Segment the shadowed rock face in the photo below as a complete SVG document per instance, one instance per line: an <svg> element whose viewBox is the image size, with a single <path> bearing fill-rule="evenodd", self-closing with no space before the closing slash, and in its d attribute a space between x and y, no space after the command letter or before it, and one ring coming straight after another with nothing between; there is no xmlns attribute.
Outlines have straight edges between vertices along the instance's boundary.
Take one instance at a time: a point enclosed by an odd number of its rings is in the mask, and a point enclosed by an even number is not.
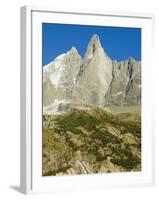
<svg viewBox="0 0 159 200"><path fill-rule="evenodd" d="M93 35L88 45L86 53L83 59L81 57L75 47L74 47L68 52L59 56L52 62L46 66L43 67L43 98L44 112L50 114L54 114L63 108L70 108L70 106L75 104L82 105L88 105L100 107L111 106L115 105L119 106L126 105L135 105L140 104L141 100L141 63L131 58L121 62L113 61L108 57L101 45L98 35Z"/></svg>
<svg viewBox="0 0 159 200"><path fill-rule="evenodd" d="M136 61L132 58L130 58L127 60L119 62L113 61L112 64L113 68L112 72L113 76L111 84L109 89L106 93L105 97L105 101L106 105L135 105L140 104L141 100L141 63Z"/></svg>

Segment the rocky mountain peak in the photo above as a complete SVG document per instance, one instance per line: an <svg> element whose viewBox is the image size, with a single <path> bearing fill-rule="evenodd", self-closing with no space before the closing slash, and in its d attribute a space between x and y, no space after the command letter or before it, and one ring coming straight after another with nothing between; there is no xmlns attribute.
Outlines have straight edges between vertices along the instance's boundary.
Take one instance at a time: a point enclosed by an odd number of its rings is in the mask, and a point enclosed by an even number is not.
<svg viewBox="0 0 159 200"><path fill-rule="evenodd" d="M88 58L90 58L94 55L95 51L99 48L102 48L99 37L97 34L94 34L90 40L89 44L88 45L87 50L85 55L84 60Z"/></svg>
<svg viewBox="0 0 159 200"><path fill-rule="evenodd" d="M76 49L73 45L70 51L70 52L74 53L78 53L77 49Z"/></svg>
<svg viewBox="0 0 159 200"><path fill-rule="evenodd" d="M96 34L95 33L92 37L88 46L92 46L94 48L100 48L101 46L100 40L98 35Z"/></svg>
<svg viewBox="0 0 159 200"><path fill-rule="evenodd" d="M43 68L43 89L44 87L43 98L44 106L53 110L49 111L53 113L60 108L58 107L65 104L68 106L68 101L70 104L89 105L100 107L115 105L136 105L140 104L141 96L141 62L136 60L131 57L123 61L119 62L108 57L100 42L99 36L95 34L92 36L88 45L86 53L83 60L75 47L73 47L66 53L64 53L59 56L53 61Z"/></svg>
<svg viewBox="0 0 159 200"><path fill-rule="evenodd" d="M129 57L128 60L129 64L130 63L136 62L136 61L133 57Z"/></svg>
<svg viewBox="0 0 159 200"><path fill-rule="evenodd" d="M67 52L67 55L65 59L66 62L79 62L79 59L81 63L82 62L82 58L75 47L74 46L70 49L71 50Z"/></svg>
<svg viewBox="0 0 159 200"><path fill-rule="evenodd" d="M70 55L76 55L74 56L78 55L79 57L79 54L76 48L73 46L68 53Z"/></svg>

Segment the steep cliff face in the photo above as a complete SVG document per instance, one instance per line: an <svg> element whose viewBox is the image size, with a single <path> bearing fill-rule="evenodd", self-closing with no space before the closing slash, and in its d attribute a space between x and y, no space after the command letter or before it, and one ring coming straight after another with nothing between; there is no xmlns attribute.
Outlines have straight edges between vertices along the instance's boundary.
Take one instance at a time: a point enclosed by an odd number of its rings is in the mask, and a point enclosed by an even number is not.
<svg viewBox="0 0 159 200"><path fill-rule="evenodd" d="M57 57L54 61L47 65L43 67L43 99L44 111L51 110L54 112L57 111L58 106L62 103L72 101L72 93L76 79L78 73L80 69L80 67L82 63L82 59L80 55L78 53L75 47L71 47L73 48L68 52Z"/></svg>
<svg viewBox="0 0 159 200"><path fill-rule="evenodd" d="M78 53L75 47L74 47L68 52L59 56L52 62L46 66L43 67L43 100L44 112L50 114L54 114L63 111L67 111L75 105L92 106L102 107L115 105L119 106L128 105L136 105L141 103L141 62L136 61L132 58L128 58L127 60L119 62L111 60L105 52L100 42L98 35L93 35L88 45L86 53L82 61L81 57Z"/></svg>
<svg viewBox="0 0 159 200"><path fill-rule="evenodd" d="M110 87L108 91L105 96L105 106L108 105L133 105L140 104L141 100L141 63L136 61L132 58L130 58L127 60L119 62L113 61L113 66L112 75L113 77L111 82Z"/></svg>
<svg viewBox="0 0 159 200"><path fill-rule="evenodd" d="M78 96L78 98L82 104L89 104L101 107L104 106L104 96L107 91L109 88L112 78L112 62L111 60L106 54L100 43L99 37L96 35L94 35L91 40L88 46L84 60L79 73L77 77L77 92L76 96L82 95L80 99Z"/></svg>

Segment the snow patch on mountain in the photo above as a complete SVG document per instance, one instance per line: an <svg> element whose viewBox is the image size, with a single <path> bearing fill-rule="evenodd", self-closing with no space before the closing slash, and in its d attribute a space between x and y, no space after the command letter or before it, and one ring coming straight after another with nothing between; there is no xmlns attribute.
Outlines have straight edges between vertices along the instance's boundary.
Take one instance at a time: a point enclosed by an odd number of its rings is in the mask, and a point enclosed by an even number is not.
<svg viewBox="0 0 159 200"><path fill-rule="evenodd" d="M141 63L131 58L126 59L128 60L118 62L111 60L104 50L101 45L100 40L98 35L93 35L88 45L85 55L83 59L82 58L75 47L73 47L67 52L55 58L55 60L43 67L43 85L45 89L45 92L43 92L44 111L50 114L57 114L61 110L68 110L71 103L72 104L87 105L101 107L115 105L131 105L140 104L141 100Z"/></svg>
<svg viewBox="0 0 159 200"><path fill-rule="evenodd" d="M53 66L53 65L57 65L54 67L58 68L60 66L61 62L61 60L63 60L66 55L66 53L64 53L58 56L52 61L48 64L44 66L43 67L43 72L47 72L45 71L49 72Z"/></svg>
<svg viewBox="0 0 159 200"><path fill-rule="evenodd" d="M53 85L54 84L56 88L57 89L60 79L62 74L65 69L66 65L60 61L54 63L55 67L54 69L55 69L53 73L51 74L50 79Z"/></svg>

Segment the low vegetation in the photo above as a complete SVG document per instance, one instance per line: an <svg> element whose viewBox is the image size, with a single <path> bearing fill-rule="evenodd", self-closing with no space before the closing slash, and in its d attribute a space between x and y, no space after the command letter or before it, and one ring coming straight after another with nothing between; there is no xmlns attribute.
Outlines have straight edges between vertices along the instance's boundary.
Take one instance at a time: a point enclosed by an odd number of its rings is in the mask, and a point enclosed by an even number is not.
<svg viewBox="0 0 159 200"><path fill-rule="evenodd" d="M71 174L92 173L122 172L133 171L141 171L141 119L139 114L131 113L112 114L102 109L96 108L95 109L85 110L77 110L61 115L55 116L43 115L43 146L42 150L43 156L43 162L42 166L43 176Z"/></svg>

